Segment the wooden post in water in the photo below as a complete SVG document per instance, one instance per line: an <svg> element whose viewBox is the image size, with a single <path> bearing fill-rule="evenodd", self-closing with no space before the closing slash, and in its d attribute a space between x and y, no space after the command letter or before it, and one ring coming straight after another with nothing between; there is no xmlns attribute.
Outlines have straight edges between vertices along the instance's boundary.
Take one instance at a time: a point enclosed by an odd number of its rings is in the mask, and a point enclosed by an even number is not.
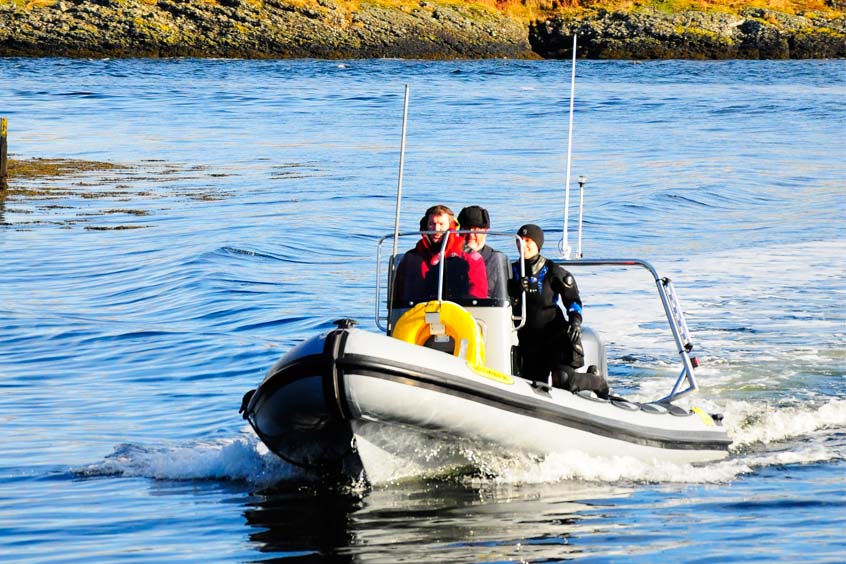
<svg viewBox="0 0 846 564"><path fill-rule="evenodd" d="M7 118L0 118L0 190L5 190L8 186L7 181L8 177L7 170Z"/></svg>

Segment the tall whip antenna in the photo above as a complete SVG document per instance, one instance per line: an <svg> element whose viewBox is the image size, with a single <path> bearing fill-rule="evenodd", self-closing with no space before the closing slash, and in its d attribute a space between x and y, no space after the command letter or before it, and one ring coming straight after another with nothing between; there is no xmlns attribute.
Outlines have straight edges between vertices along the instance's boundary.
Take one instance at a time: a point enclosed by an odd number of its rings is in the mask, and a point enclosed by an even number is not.
<svg viewBox="0 0 846 564"><path fill-rule="evenodd" d="M395 225L392 257L397 256L398 246L398 240L402 190L402 185L404 165L405 148L406 142L407 118L409 95L409 87L406 83L405 88L403 115L401 141L400 156L398 176L395 218Z"/></svg>
<svg viewBox="0 0 846 564"><path fill-rule="evenodd" d="M409 100L409 87L406 83L405 88L400 153L399 167L397 185L397 191L395 217L395 225L393 241L393 247L389 267L389 280L395 280L396 256L397 257L402 188L406 139L408 106ZM390 282L388 293L388 320L387 331L389 335L391 331L391 322L393 307L393 296L394 284ZM378 325L378 302L377 304L377 323Z"/></svg>
<svg viewBox="0 0 846 564"><path fill-rule="evenodd" d="M574 33L573 38L571 73L571 85L569 115L569 121L568 142L566 168L565 189L564 227L561 251L565 259L569 259L571 254L571 249L568 242L568 230L570 191L571 158L572 146L573 121L575 89L576 65L577 41L577 34Z"/></svg>

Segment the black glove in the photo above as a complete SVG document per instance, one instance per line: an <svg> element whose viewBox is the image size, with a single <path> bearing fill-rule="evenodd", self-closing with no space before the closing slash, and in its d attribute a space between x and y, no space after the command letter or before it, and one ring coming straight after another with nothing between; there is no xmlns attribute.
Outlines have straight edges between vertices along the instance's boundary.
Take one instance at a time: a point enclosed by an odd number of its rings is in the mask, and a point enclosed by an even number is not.
<svg viewBox="0 0 846 564"><path fill-rule="evenodd" d="M520 289L528 294L537 294L538 290L537 279L533 277L532 278L526 277L521 277L519 280Z"/></svg>
<svg viewBox="0 0 846 564"><path fill-rule="evenodd" d="M579 344L582 332L581 325L581 319L577 317L572 317L567 332L568 337L571 343L575 346Z"/></svg>

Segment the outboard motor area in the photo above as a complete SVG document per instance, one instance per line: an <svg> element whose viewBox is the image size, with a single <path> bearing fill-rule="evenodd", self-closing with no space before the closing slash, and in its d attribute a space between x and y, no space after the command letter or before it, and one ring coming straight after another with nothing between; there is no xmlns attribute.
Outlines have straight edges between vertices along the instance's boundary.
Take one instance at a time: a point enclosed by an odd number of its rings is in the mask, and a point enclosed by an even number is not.
<svg viewBox="0 0 846 564"><path fill-rule="evenodd" d="M584 351L584 366L576 370L578 372L587 372L592 366L596 368L597 373L607 378L608 374L608 370L606 346L602 341L598 333L589 327L583 326L581 340Z"/></svg>

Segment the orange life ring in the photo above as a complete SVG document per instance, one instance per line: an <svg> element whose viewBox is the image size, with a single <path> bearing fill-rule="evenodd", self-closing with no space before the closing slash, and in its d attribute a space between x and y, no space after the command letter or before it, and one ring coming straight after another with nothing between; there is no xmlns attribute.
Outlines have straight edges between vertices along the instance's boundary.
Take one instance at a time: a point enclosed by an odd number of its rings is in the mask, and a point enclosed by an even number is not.
<svg viewBox="0 0 846 564"><path fill-rule="evenodd" d="M444 328L444 332L453 339L455 346L452 355L461 357L470 362L477 365L483 365L485 360L484 342L479 325L469 312L458 304L448 301L430 301L418 304L403 314L398 320L392 333L393 337L413 344L424 345L433 334L432 328L426 318L427 314L432 315L437 313L439 322Z"/></svg>

